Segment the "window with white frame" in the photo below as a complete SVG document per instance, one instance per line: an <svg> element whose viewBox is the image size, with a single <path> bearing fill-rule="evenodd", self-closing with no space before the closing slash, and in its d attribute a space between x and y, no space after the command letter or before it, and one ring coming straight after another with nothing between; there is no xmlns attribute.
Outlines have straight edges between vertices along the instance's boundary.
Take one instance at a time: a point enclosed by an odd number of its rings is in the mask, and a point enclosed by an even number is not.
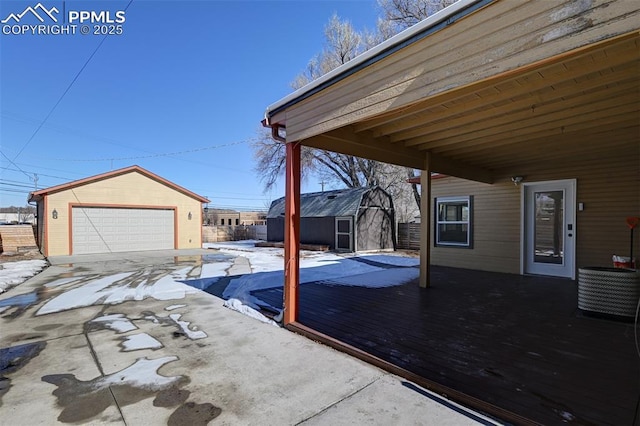
<svg viewBox="0 0 640 426"><path fill-rule="evenodd" d="M446 246L472 248L472 196L465 196L463 197L444 197L436 198L435 207L435 246Z"/></svg>

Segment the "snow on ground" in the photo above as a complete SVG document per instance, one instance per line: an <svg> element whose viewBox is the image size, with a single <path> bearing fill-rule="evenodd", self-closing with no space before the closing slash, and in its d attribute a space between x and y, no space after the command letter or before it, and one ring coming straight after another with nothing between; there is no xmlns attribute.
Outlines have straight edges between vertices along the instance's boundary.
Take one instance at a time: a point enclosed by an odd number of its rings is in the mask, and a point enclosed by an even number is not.
<svg viewBox="0 0 640 426"><path fill-rule="evenodd" d="M202 339L207 337L206 333L200 330L195 329L193 330L189 327L190 323L186 321L181 321L180 319L182 315L180 314L170 314L169 317L172 320L179 326L182 331L189 339L194 340Z"/></svg>
<svg viewBox="0 0 640 426"><path fill-rule="evenodd" d="M203 248L216 249L202 257L202 263L196 267L176 266L174 270L158 278L149 270L119 273L95 278L86 276L66 277L47 284L51 288L69 288L47 301L38 311L37 316L98 304L118 304L130 300L142 300L149 297L159 300L170 300L183 299L187 294L203 290L227 276L232 269L235 259L240 256L247 259L250 269L241 275L229 276L229 281L222 295L226 301L225 306L266 322L273 323L259 312L260 307L270 307L251 293L258 290L282 287L284 280L283 248L256 247L254 240L203 244ZM328 285L344 285L374 288L400 285L418 277L419 259L393 253L339 254L328 252L301 251L300 262L300 284L315 282ZM42 260L3 263L0 272L0 293L38 273L47 263ZM190 338L203 338L202 333L191 329L176 316L174 320ZM167 310L175 309L181 305L171 305Z"/></svg>
<svg viewBox="0 0 640 426"><path fill-rule="evenodd" d="M359 256L361 259L368 260L389 265L405 267L419 267L419 258L415 257L410 257L398 254L399 255L381 254L373 254L369 255L365 255Z"/></svg>
<svg viewBox="0 0 640 426"><path fill-rule="evenodd" d="M123 350L126 352L145 349L157 349L163 347L162 343L153 337L146 333L140 333L132 335L125 336L122 341Z"/></svg>
<svg viewBox="0 0 640 426"><path fill-rule="evenodd" d="M92 281L86 284L68 290L47 301L38 311L35 315L41 315L99 304L119 304L129 300L143 300L149 297L159 300L183 299L186 295L198 291L193 288L183 285L179 281L185 281L191 267L179 269L154 281L150 280L151 271L145 271L141 273L127 272L112 274Z"/></svg>
<svg viewBox="0 0 640 426"><path fill-rule="evenodd" d="M255 309L251 307L239 300L234 298L230 298L224 302L224 306L228 308L239 312L245 315L271 325L280 326L276 322L268 318Z"/></svg>
<svg viewBox="0 0 640 426"><path fill-rule="evenodd" d="M110 386L118 386L129 385L153 391L157 391L162 390L180 381L180 376L168 377L159 375L157 372L164 364L178 360L177 356L168 356L150 360L146 358L140 358L132 365L118 372L96 379L92 387L95 389L101 389Z"/></svg>
<svg viewBox="0 0 640 426"><path fill-rule="evenodd" d="M419 278L419 269L415 268L395 268L393 269L383 269L373 274L369 273L343 277L331 280L330 284L335 285L358 286L372 288L378 288L399 285L406 283L415 279Z"/></svg>
<svg viewBox="0 0 640 426"><path fill-rule="evenodd" d="M118 333L124 333L138 329L131 321L122 314L111 314L97 317L90 321L90 322L103 324L106 328L116 331Z"/></svg>
<svg viewBox="0 0 640 426"><path fill-rule="evenodd" d="M330 285L343 285L375 288L400 285L417 278L419 274L419 259L395 254L368 254L364 255L352 254L338 254L327 252L301 251L300 266L300 284L315 282ZM232 278L223 293L223 297L227 300L225 306L238 310L253 317L261 316L257 309L270 306L250 293L259 290L282 287L284 280L284 268L283 249L275 248L255 247L256 241L249 240L236 242L208 243L203 247L221 251L232 256L243 256L249 260L252 273ZM264 321L267 318L258 318Z"/></svg>
<svg viewBox="0 0 640 426"><path fill-rule="evenodd" d="M47 266L47 262L44 260L37 259L39 260L28 260L12 262L5 262L0 264L0 294L8 290L8 289L21 283L27 279L37 274Z"/></svg>

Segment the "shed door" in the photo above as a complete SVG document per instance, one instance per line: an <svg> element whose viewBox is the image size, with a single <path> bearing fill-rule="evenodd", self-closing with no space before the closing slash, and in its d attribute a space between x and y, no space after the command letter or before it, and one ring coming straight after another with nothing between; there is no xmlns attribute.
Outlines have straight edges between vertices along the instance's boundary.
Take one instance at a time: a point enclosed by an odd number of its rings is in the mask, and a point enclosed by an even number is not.
<svg viewBox="0 0 640 426"><path fill-rule="evenodd" d="M175 249L174 220L175 210L163 209L80 207L72 207L72 254L84 254L171 249Z"/></svg>
<svg viewBox="0 0 640 426"><path fill-rule="evenodd" d="M336 217L336 224L335 228L336 230L335 249L339 251L353 251L353 217Z"/></svg>

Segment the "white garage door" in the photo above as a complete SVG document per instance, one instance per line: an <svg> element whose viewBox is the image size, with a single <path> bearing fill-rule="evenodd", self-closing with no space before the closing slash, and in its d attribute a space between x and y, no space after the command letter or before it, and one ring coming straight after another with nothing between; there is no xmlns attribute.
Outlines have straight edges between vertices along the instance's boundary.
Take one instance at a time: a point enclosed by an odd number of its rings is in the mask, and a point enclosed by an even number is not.
<svg viewBox="0 0 640 426"><path fill-rule="evenodd" d="M105 253L131 251L174 249L174 210L119 208L73 207L72 216L72 248L73 254Z"/></svg>

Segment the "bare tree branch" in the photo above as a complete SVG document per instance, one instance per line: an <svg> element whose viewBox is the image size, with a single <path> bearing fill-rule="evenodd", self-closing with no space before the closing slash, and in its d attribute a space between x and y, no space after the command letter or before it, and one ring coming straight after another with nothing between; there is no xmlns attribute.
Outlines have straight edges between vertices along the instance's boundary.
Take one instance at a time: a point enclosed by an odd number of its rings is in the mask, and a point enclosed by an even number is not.
<svg viewBox="0 0 640 426"><path fill-rule="evenodd" d="M343 20L336 14L332 15L324 29L325 43L321 51L308 62L304 71L297 75L291 85L294 89L298 89L327 73L410 26L415 24L441 9L453 3L457 0L377 0L381 16L376 23L376 27L374 31L365 30L359 34L348 20ZM407 178L416 176L413 169L381 163L370 160L303 146L301 159L303 178L312 174L321 177L324 183L332 183L350 188L379 185L393 197L398 221L412 221L420 206L420 192L415 184L407 184ZM259 136L253 144L256 165L255 169L267 189L272 188L285 171L285 145L273 140L268 132L259 132Z"/></svg>

